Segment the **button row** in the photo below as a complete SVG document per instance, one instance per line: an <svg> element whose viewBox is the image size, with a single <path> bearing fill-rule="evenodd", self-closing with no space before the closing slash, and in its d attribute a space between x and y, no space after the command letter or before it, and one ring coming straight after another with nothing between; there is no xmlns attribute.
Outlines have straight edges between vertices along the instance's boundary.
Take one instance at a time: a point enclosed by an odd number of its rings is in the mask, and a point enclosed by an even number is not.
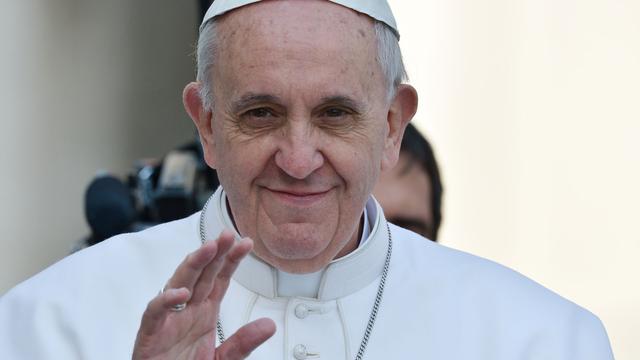
<svg viewBox="0 0 640 360"><path fill-rule="evenodd" d="M295 316L299 319L303 319L307 318L309 314L322 314L327 311L321 306L317 306L301 303L294 307L294 312ZM320 353L315 353L310 351L305 345L301 344L296 344L293 349L293 357L297 360L302 360L314 358L318 358Z"/></svg>

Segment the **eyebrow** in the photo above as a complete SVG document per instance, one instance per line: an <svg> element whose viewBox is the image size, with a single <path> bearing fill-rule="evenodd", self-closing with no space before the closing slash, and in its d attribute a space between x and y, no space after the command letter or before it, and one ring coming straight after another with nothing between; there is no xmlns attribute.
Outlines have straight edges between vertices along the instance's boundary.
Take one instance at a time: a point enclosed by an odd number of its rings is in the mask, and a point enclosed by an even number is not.
<svg viewBox="0 0 640 360"><path fill-rule="evenodd" d="M231 104L231 108L232 112L236 113L241 111L256 104L267 103L282 105L282 100L278 97L273 95L256 93L247 93ZM347 96L339 95L323 97L320 102L322 107L328 104L333 104L347 107L360 114L364 111L364 106L359 102Z"/></svg>
<svg viewBox="0 0 640 360"><path fill-rule="evenodd" d="M247 93L231 104L231 109L234 113L239 112L253 105L263 103L281 104L281 100L276 96L265 94Z"/></svg>

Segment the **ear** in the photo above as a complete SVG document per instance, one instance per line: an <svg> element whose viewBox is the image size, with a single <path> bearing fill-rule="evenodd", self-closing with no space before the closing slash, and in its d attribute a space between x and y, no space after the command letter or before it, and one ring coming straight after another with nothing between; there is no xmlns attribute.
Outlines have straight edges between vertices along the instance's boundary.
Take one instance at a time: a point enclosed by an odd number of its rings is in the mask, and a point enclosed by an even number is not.
<svg viewBox="0 0 640 360"><path fill-rule="evenodd" d="M190 82L185 88L183 92L183 103L186 111L193 121L198 131L201 143L202 143L205 160L210 167L215 169L216 160L215 153L215 146L212 119L212 111L209 109L205 109L203 100L200 95L200 88L201 84L196 82Z"/></svg>
<svg viewBox="0 0 640 360"><path fill-rule="evenodd" d="M388 133L385 142L381 164L381 172L394 167L398 160L400 148L405 129L417 111L418 99L416 90L411 86L407 84L401 84L398 88L390 106L387 116Z"/></svg>

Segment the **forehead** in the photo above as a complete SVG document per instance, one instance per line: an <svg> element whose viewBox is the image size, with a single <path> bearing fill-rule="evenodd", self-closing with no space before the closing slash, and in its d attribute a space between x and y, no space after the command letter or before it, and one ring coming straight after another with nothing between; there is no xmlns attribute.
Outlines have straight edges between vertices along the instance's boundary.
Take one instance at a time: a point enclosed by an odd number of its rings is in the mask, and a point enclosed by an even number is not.
<svg viewBox="0 0 640 360"><path fill-rule="evenodd" d="M366 35L372 35L372 28L373 20L367 16L332 2L321 0L274 0L270 1L262 1L241 7L220 18L218 22L229 30L220 34L225 38L232 38L236 36L278 36L284 41L295 40L296 35L314 35L319 39L344 40L356 40L360 43L367 43Z"/></svg>
<svg viewBox="0 0 640 360"><path fill-rule="evenodd" d="M264 1L240 8L218 19L218 35L219 47L216 68L217 75L232 76L233 83L245 81L259 82L255 75L277 79L286 78L295 82L295 76L306 75L309 80L318 80L325 79L327 83L351 76L363 79L379 81L383 85L381 71L376 59L377 47L372 18L331 2L307 0L281 1ZM251 80L246 77L247 70L253 71Z"/></svg>

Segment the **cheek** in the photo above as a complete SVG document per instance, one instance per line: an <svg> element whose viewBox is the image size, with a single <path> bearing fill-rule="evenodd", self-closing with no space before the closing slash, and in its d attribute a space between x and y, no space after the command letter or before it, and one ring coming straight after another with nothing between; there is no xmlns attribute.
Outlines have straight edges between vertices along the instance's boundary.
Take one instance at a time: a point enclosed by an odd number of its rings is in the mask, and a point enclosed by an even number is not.
<svg viewBox="0 0 640 360"><path fill-rule="evenodd" d="M342 148L338 147L334 147L334 161L331 161L339 175L343 178L347 185L347 191L353 196L368 196L372 191L380 170L380 149L369 141L359 143L346 145Z"/></svg>
<svg viewBox="0 0 640 360"><path fill-rule="evenodd" d="M367 144L369 147L366 153L362 156L366 156L366 160L371 166L370 172L375 175L376 180L380 174L383 161L385 157L385 144L384 131L381 127L378 130Z"/></svg>
<svg viewBox="0 0 640 360"><path fill-rule="evenodd" d="M233 183L235 185L249 182L260 174L271 160L274 152L273 147L268 141L257 140L245 141L238 139L221 139L216 150L218 162L217 169L222 182L223 178L227 184Z"/></svg>

